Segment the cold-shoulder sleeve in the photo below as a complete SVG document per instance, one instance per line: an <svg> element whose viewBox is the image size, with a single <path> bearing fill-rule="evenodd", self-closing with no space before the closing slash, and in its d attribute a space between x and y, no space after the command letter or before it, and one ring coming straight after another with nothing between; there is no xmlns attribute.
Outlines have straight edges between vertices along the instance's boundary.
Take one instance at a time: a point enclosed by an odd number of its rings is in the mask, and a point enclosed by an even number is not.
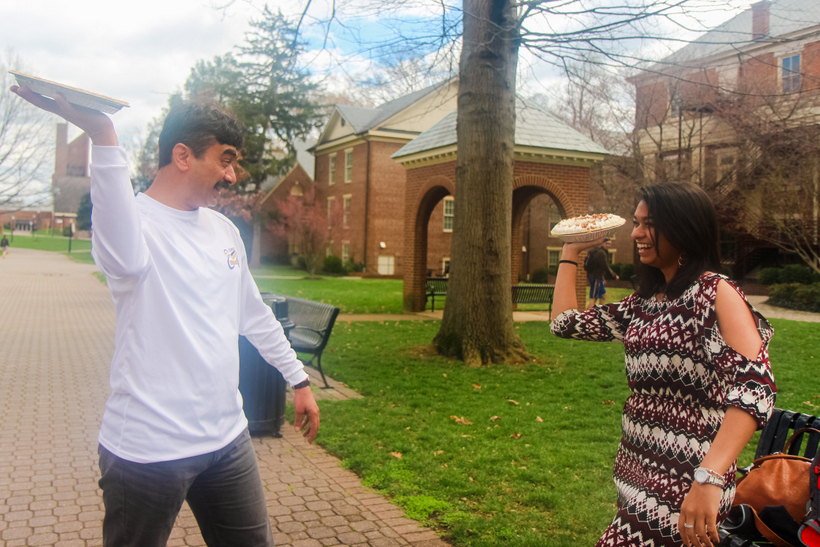
<svg viewBox="0 0 820 547"><path fill-rule="evenodd" d="M568 310L556 317L551 324L551 332L558 337L592 341L623 341L624 335L633 315L633 307L637 296L633 294L619 302L596 306L584 311Z"/></svg>
<svg viewBox="0 0 820 547"><path fill-rule="evenodd" d="M724 278L743 298L754 318L758 332L762 341L761 347L756 359L749 359L727 344L720 331L714 306L705 315L704 334L705 353L717 372L723 376L724 383L727 389L725 403L740 408L754 417L758 424L758 428L762 428L766 420L770 417L775 404L776 386L769 359L768 346L774 332L773 328L766 319L749 304L742 292L730 281Z"/></svg>

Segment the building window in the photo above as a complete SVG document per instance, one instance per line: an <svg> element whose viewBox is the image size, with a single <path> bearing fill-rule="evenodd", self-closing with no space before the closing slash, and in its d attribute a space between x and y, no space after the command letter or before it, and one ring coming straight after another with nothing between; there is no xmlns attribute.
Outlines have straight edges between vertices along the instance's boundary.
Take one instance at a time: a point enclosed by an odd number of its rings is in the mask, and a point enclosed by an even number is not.
<svg viewBox="0 0 820 547"><path fill-rule="evenodd" d="M345 152L345 182L348 183L352 181L352 166L353 154L352 150Z"/></svg>
<svg viewBox="0 0 820 547"><path fill-rule="evenodd" d="M342 260L343 264L346 264L350 259L350 243L348 242L343 242L342 245Z"/></svg>
<svg viewBox="0 0 820 547"><path fill-rule="evenodd" d="M547 267L557 267L560 259L561 253L561 248L551 247L547 247Z"/></svg>
<svg viewBox="0 0 820 547"><path fill-rule="evenodd" d="M303 197L303 191L301 185L297 181L291 188L290 192L288 193L292 196L297 197Z"/></svg>
<svg viewBox="0 0 820 547"><path fill-rule="evenodd" d="M335 182L336 166L336 159L335 154L330 156L329 161L329 179L328 184L332 186Z"/></svg>
<svg viewBox="0 0 820 547"><path fill-rule="evenodd" d="M335 196L331 196L327 198L327 208L328 226L330 227L332 226L332 222L335 205Z"/></svg>
<svg viewBox="0 0 820 547"><path fill-rule="evenodd" d="M380 255L378 258L378 273L381 275L394 275L394 256L386 256Z"/></svg>
<svg viewBox="0 0 820 547"><path fill-rule="evenodd" d="M445 277L449 277L450 269L450 257L446 257L442 259L442 275Z"/></svg>
<svg viewBox="0 0 820 547"><path fill-rule="evenodd" d="M454 210L454 198L449 196L444 198L443 207L444 205L444 215L443 228L444 232L452 232L453 228Z"/></svg>
<svg viewBox="0 0 820 547"><path fill-rule="evenodd" d="M349 227L350 225L351 207L352 195L344 195L343 198L343 227Z"/></svg>
<svg viewBox="0 0 820 547"><path fill-rule="evenodd" d="M800 92L801 85L800 64L801 62L800 55L796 55L782 59L782 85L784 93Z"/></svg>
<svg viewBox="0 0 820 547"><path fill-rule="evenodd" d="M331 256L333 253L333 241L331 240L329 240L326 248L326 252L325 256Z"/></svg>

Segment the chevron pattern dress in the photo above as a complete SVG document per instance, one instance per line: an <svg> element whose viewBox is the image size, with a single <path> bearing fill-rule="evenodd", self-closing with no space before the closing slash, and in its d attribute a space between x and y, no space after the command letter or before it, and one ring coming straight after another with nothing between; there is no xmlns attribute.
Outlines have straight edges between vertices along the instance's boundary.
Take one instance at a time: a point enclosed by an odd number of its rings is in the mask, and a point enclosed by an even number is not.
<svg viewBox="0 0 820 547"><path fill-rule="evenodd" d="M724 276L708 273L701 276L677 300L660 302L641 298L634 294L620 302L596 307L586 311L568 310L554 320L550 330L559 337L596 341L622 341L625 347L626 373L631 393L625 404L622 419L622 434L613 474L618 493L618 513L596 546L638 546L653 547L682 545L677 525L681 504L693 481L693 473L711 445L729 405L739 407L753 416L761 428L774 406L776 389L767 350L773 331L769 323L750 305L763 343L756 360L748 360L725 343L718 327L714 304L719 281L724 280L731 284L745 300L743 293ZM736 463L724 475L726 483L720 506L719 523L727 516L734 496Z"/></svg>

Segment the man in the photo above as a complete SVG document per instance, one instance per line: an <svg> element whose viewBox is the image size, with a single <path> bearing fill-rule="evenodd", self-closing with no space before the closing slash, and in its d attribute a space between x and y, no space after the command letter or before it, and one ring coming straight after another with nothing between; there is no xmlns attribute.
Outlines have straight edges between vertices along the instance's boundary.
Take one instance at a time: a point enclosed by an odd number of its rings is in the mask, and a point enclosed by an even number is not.
<svg viewBox="0 0 820 547"><path fill-rule="evenodd" d="M0 249L2 252L2 258L6 257L8 253L9 241L8 239L4 234L0 240Z"/></svg>
<svg viewBox="0 0 820 547"><path fill-rule="evenodd" d="M243 133L239 122L216 109L184 102L171 108L159 139L159 171L149 190L134 197L125 156L110 119L99 112L71 105L60 95L54 101L13 85L12 91L40 108L58 114L87 133L92 141L91 192L94 231L92 243L94 260L106 276L117 310L116 345L110 372L111 391L99 435L100 470L104 504L103 541L105 546L165 546L184 499L188 501L208 546L273 546L264 493L238 390L238 335L245 335L294 388L295 427L312 443L319 428L319 413L305 373L268 306L264 304L248 270L243 244L236 227L225 217L207 208L216 204L220 191L237 181L234 167Z"/></svg>
<svg viewBox="0 0 820 547"><path fill-rule="evenodd" d="M589 300L587 308L593 307L597 302L604 305L606 292L604 278L607 272L618 280L620 278L612 270L609 265L608 256L608 250L612 244L610 238L605 238L603 243L589 251L589 253L584 262L584 267L587 273L588 281L590 288Z"/></svg>

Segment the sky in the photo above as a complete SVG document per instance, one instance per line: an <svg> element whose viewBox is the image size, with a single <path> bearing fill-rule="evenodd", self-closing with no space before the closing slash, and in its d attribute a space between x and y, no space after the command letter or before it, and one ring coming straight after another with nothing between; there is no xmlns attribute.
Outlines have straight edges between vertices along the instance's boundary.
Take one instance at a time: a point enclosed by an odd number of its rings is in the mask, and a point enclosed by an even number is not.
<svg viewBox="0 0 820 547"><path fill-rule="evenodd" d="M25 2L5 2L0 16L0 55L6 64L10 50L22 60L24 72L128 102L131 106L112 116L121 138L141 142L150 121L160 115L170 95L181 89L195 63L234 51L237 44L242 44L251 18L258 18L263 0L107 0L29 0ZM345 69L362 72L367 70L367 60L350 55L351 45L338 37L330 42L329 49L347 57ZM521 73L536 80L526 87L536 93L554 74L553 69L530 67L528 59L523 59ZM287 15L298 15L305 0L269 0L271 9L280 9ZM414 11L404 14L408 18L430 16L420 1L408 3ZM316 72L328 66L331 53L325 52L312 59ZM311 9L322 14L329 0L313 0ZM731 16L724 12L717 14L722 20ZM382 21L395 14L381 14ZM218 9L220 4L231 4L228 8ZM363 34L372 36L374 32L365 30ZM730 0L747 4L747 0ZM318 43L315 35L310 42Z"/></svg>
<svg viewBox="0 0 820 547"><path fill-rule="evenodd" d="M128 102L131 106L111 116L118 130L123 135L143 132L149 121L159 115L169 96L182 87L196 61L227 53L243 40L249 20L259 12L245 2L236 2L228 11L215 10L216 2L211 0L122 0L114 2L107 0L31 0L27 2L4 2L0 24L0 52L5 64L10 48L22 61L24 72Z"/></svg>

